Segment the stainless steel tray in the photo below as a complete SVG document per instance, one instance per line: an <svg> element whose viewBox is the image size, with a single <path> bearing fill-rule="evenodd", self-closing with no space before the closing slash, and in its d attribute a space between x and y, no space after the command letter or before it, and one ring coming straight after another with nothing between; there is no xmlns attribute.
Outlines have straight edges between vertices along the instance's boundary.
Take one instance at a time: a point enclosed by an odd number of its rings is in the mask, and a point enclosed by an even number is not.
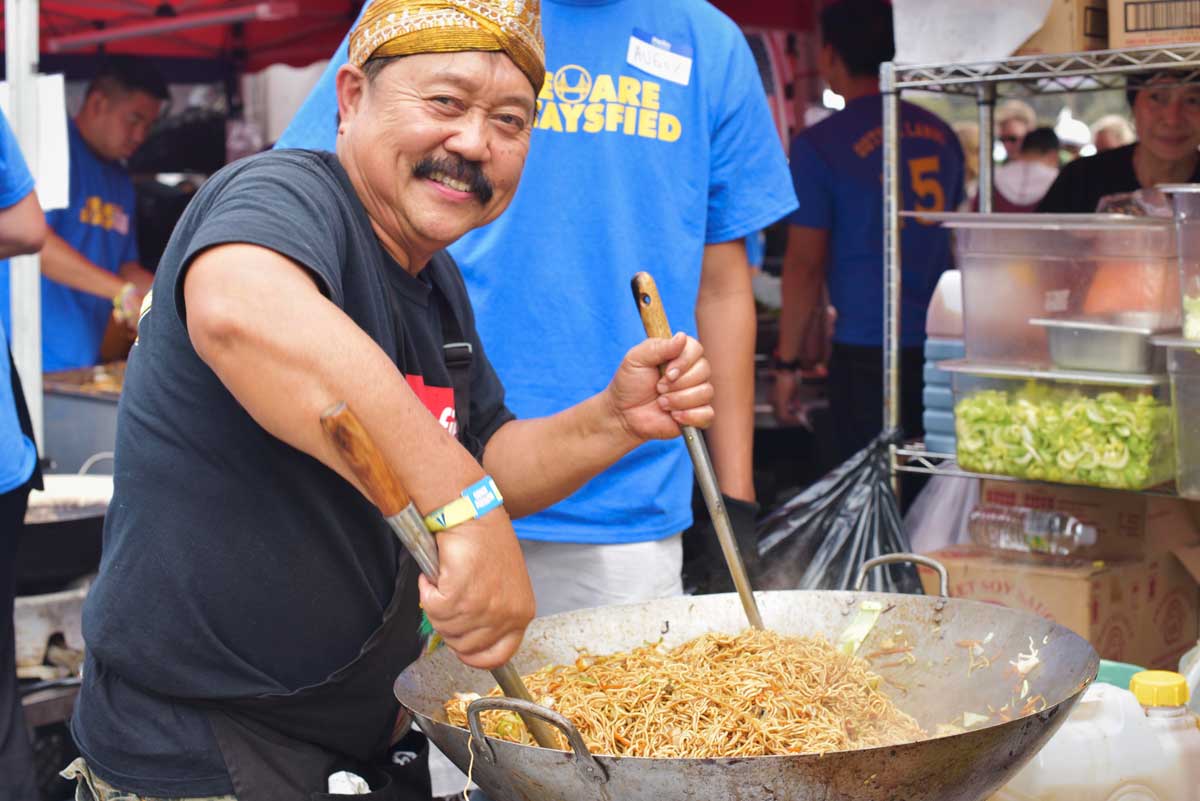
<svg viewBox="0 0 1200 801"><path fill-rule="evenodd" d="M1151 336L1165 329L1161 323L1161 315L1147 312L1125 312L1113 314L1071 318L1036 318L1029 321L1031 325L1046 328L1051 359L1055 366L1061 369L1126 373L1161 373L1165 367L1164 353L1152 345Z"/></svg>
<svg viewBox="0 0 1200 801"><path fill-rule="evenodd" d="M1136 387L1158 387L1168 384L1168 375L1162 374L1127 373L1050 369L1012 365L975 362L965 359L938 361L937 368L953 373L960 373L984 377L1029 379L1067 383L1109 386Z"/></svg>

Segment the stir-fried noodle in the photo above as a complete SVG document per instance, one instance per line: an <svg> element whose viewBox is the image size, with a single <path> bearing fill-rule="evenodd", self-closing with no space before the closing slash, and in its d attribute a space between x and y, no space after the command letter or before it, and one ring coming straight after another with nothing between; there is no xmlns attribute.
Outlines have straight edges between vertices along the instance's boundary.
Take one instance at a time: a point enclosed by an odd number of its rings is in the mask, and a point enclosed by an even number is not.
<svg viewBox="0 0 1200 801"><path fill-rule="evenodd" d="M593 754L663 758L732 757L830 752L914 742L926 736L914 720L899 710L879 689L880 679L863 659L839 652L823 637L787 637L767 631L748 630L739 635L707 634L668 651L655 644L608 656L581 655L573 665L546 667L524 678L533 698L571 719ZM482 714L488 736L533 745L520 717L511 712L489 711ZM466 707L478 695L458 694L444 705L450 724L466 726ZM497 687L489 695L501 695Z"/></svg>

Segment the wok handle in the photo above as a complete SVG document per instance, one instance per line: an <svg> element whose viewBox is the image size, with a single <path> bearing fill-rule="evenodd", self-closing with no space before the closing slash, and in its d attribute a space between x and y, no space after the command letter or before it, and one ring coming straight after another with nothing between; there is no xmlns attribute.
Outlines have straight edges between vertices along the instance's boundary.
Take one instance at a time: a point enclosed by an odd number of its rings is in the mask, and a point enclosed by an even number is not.
<svg viewBox="0 0 1200 801"><path fill-rule="evenodd" d="M428 579L436 585L439 564L437 542L413 504L407 492L358 418L345 402L339 402L321 414L321 425L349 467L365 488L368 498L375 504ZM532 698L518 672L508 662L492 670L493 677L506 695L532 702ZM540 745L549 748L558 746L554 733L536 719L525 719L527 727Z"/></svg>
<svg viewBox="0 0 1200 801"><path fill-rule="evenodd" d="M586 781L601 784L607 783L608 778L606 770L592 755L578 730L569 719L557 712L531 702L509 698L487 697L478 699L468 704L467 717L472 743L480 757L490 764L496 764L496 755L484 732L480 716L483 711L500 710L518 713L524 719L535 717L553 725L563 732L576 759L576 769Z"/></svg>
<svg viewBox="0 0 1200 801"><path fill-rule="evenodd" d="M750 625L761 630L764 626L747 572L740 554L711 460L702 434L692 426L680 426L693 464L695 473L726 562ZM639 272L631 279L631 289L647 336L651 338L671 338L672 332L655 281L648 272Z"/></svg>
<svg viewBox="0 0 1200 801"><path fill-rule="evenodd" d="M949 598L948 575L946 567L940 562L929 557L911 553L900 553L886 554L870 559L860 567L854 585L856 591L862 591L870 571L878 567L896 563L913 563L925 566L937 572L939 579L939 595L944 598Z"/></svg>

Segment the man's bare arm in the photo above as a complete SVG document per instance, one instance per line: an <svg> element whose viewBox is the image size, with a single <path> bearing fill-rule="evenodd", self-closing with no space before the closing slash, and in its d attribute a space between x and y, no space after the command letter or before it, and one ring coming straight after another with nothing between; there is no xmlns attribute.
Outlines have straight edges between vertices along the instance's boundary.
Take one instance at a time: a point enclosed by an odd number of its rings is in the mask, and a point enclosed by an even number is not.
<svg viewBox="0 0 1200 801"><path fill-rule="evenodd" d="M125 262L120 267L118 273L125 282L133 283L136 287L139 293L143 295L149 291L153 282L154 274L149 271L136 262Z"/></svg>
<svg viewBox="0 0 1200 801"><path fill-rule="evenodd" d="M819 309L827 268L829 232L825 229L789 225L782 274L782 307L781 311L778 356L783 361L792 361L809 357L804 351L805 339L813 316Z"/></svg>
<svg viewBox="0 0 1200 801"><path fill-rule="evenodd" d="M0 210L0 260L19 255L38 252L42 248L46 238L47 226L35 192L31 192L13 205Z"/></svg>
<svg viewBox="0 0 1200 801"><path fill-rule="evenodd" d="M353 483L354 479L324 435L319 416L336 401L345 401L354 410L423 514L452 501L467 486L483 476L482 468L423 406L384 351L340 309L322 295L310 274L286 257L256 245L232 244L215 247L197 256L185 277L184 292L189 336L197 352L250 415L273 436L314 457ZM435 586L422 578L421 601L435 627L465 663L477 667L495 667L512 656L535 609L519 546L503 508L438 534L441 569Z"/></svg>
<svg viewBox="0 0 1200 801"><path fill-rule="evenodd" d="M701 356L700 342L681 334L670 340L646 340L629 351L606 390L560 413L542 418L511 421L500 428L489 441L483 464L498 483L514 518L535 512L561 500L637 446L650 439L679 437L681 425L708 426L712 420L710 366ZM660 377L658 365L665 362L666 377Z"/></svg>
<svg viewBox="0 0 1200 801"><path fill-rule="evenodd" d="M45 247L42 252L41 269L44 276L68 287L105 299L112 299L120 293L127 280L96 265L68 243L51 228L47 232Z"/></svg>
<svg viewBox="0 0 1200 801"><path fill-rule="evenodd" d="M705 246L701 281L696 307L698 335L712 368L712 383L715 390L713 423L706 435L721 490L729 496L748 501L756 499L753 480L754 386L754 356L756 336L756 315L749 267L743 239Z"/></svg>

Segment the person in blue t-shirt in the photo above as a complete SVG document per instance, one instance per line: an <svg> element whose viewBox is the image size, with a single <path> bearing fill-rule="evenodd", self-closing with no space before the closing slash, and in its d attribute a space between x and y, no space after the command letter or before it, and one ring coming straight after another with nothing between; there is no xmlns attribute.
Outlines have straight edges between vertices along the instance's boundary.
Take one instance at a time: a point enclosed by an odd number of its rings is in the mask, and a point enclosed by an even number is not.
<svg viewBox="0 0 1200 801"><path fill-rule="evenodd" d="M814 315L827 312L820 302L824 285L836 314L828 383L838 462L850 457L882 430L883 324L882 102L878 82L879 66L894 57L892 6L884 0L840 0L823 9L820 20L822 42L818 61L820 72L832 90L846 99L845 108L797 136L791 147L791 168L800 207L791 215L783 271L783 303L775 365L777 414L787 417L797 369L809 366L823 345L824 326L809 324ZM939 276L953 264L948 231L913 219L902 220L901 247L903 258L901 325L902 423L906 435L920 435L922 351L926 310ZM900 104L902 201L904 210L953 211L963 201L963 153L953 130L936 116L910 103Z"/></svg>
<svg viewBox="0 0 1200 801"><path fill-rule="evenodd" d="M754 58L741 30L719 10L700 0L544 0L541 17L547 48L547 76L525 171L510 209L492 224L467 234L450 248L466 279L487 353L506 387L509 406L521 417L536 417L591 395L609 382L604 367L643 335L630 295L629 280L640 269L654 274L673 328L697 332L712 364L716 415L707 442L747 558L755 557L752 462L755 312L744 239L795 209L795 199ZM691 524L692 468L682 441L655 442L623 459L561 503L515 522L541 614L681 594L681 532ZM333 75L346 59L345 42L276 147L332 148L337 134Z"/></svg>
<svg viewBox="0 0 1200 801"><path fill-rule="evenodd" d="M16 576L16 556L30 490L41 487L36 450L23 397L4 332L0 328L0 801L30 801L38 797L32 752L27 736L15 673L15 635L13 619ZM34 182L6 120L0 113L0 259L39 251L43 244L47 227L34 190Z"/></svg>
<svg viewBox="0 0 1200 801"><path fill-rule="evenodd" d="M69 207L46 214L50 229L42 255L42 331L43 369L47 372L95 365L99 359L101 342L111 316L135 330L142 297L151 285L153 275L139 265L135 223L136 201L133 184L121 165L143 144L167 97L166 84L153 65L134 57L109 57L90 84L80 111L69 123L70 199ZM0 315L9 333L7 268L0 271Z"/></svg>

